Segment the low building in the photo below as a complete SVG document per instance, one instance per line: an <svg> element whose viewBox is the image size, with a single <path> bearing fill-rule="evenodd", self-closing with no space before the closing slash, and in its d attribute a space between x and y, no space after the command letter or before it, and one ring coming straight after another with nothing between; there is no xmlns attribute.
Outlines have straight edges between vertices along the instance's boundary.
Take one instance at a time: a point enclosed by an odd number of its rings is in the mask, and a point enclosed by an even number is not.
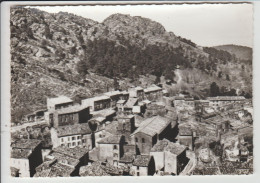
<svg viewBox="0 0 260 183"><path fill-rule="evenodd" d="M133 166L132 166L130 171L132 175L137 176L146 176L150 175L150 176L154 175L155 171L155 163L153 157L149 155L137 155L135 159L134 158Z"/></svg>
<svg viewBox="0 0 260 183"><path fill-rule="evenodd" d="M174 102L174 107L182 107L183 106L185 102L185 98L184 97L176 96L175 98L174 96L174 100L173 104Z"/></svg>
<svg viewBox="0 0 260 183"><path fill-rule="evenodd" d="M170 174L177 175L184 169L189 160L186 156L186 151L187 147L184 147L186 146L175 143L173 143L165 139L162 140L157 142L157 144L152 148L150 153L154 158L155 163L156 171L162 171L166 174Z"/></svg>
<svg viewBox="0 0 260 183"><path fill-rule="evenodd" d="M91 114L93 117L94 118L101 117L105 118L105 121L113 121L113 120L116 115L116 111L113 109L105 109L97 111L92 111Z"/></svg>
<svg viewBox="0 0 260 183"><path fill-rule="evenodd" d="M218 96L216 97L208 97L207 100L209 101L209 105L213 107L216 107L229 104L233 103L237 103L239 104L244 102L245 101L245 97L241 96Z"/></svg>
<svg viewBox="0 0 260 183"><path fill-rule="evenodd" d="M56 128L60 126L71 125L82 123L87 123L90 118L90 111L89 107L85 107L80 105L74 105L76 106L71 106L66 108L58 109L60 110L49 111L44 114L46 115L45 117L47 122L52 126Z"/></svg>
<svg viewBox="0 0 260 183"><path fill-rule="evenodd" d="M109 91L111 92L104 93L104 95L109 97L111 100L111 107L116 107L117 102L120 100L120 96L122 95L120 91Z"/></svg>
<svg viewBox="0 0 260 183"><path fill-rule="evenodd" d="M83 123L85 124L79 124L63 126L58 127L57 129L53 128L51 130L51 135L53 147L57 147L59 146L73 148L78 146L81 147L85 147L90 150L91 149L93 148L93 141L92 132L90 128L88 123Z"/></svg>
<svg viewBox="0 0 260 183"><path fill-rule="evenodd" d="M113 165L118 166L119 161L123 154L124 136L120 135L112 135L107 137L106 137L98 141L99 155L99 160L104 162L105 161Z"/></svg>
<svg viewBox="0 0 260 183"><path fill-rule="evenodd" d="M129 97L136 98L138 98L138 101L140 101L144 100L144 89L141 87L139 86L134 88L130 88L128 89L129 95Z"/></svg>
<svg viewBox="0 0 260 183"><path fill-rule="evenodd" d="M190 149L191 150L195 149L194 148L194 139L192 130L190 128L182 126L183 127L179 126L179 133L178 140L179 144L184 145Z"/></svg>
<svg viewBox="0 0 260 183"><path fill-rule="evenodd" d="M126 102L129 98L129 92L125 91L121 91L120 100L126 100Z"/></svg>
<svg viewBox="0 0 260 183"><path fill-rule="evenodd" d="M11 149L12 147L11 154L11 167L15 168L19 170L19 176L22 177L32 177L35 173L36 172L35 168L42 163L41 145L41 141L40 140L32 139L25 139L21 140L18 140L11 144Z"/></svg>
<svg viewBox="0 0 260 183"><path fill-rule="evenodd" d="M51 98L47 98L47 109L49 110L53 110L53 109L55 110L68 107L73 105L73 99L72 101L69 97L63 96L58 96L60 97Z"/></svg>
<svg viewBox="0 0 260 183"><path fill-rule="evenodd" d="M90 111L96 111L109 108L111 107L111 101L110 97L106 96L99 96L95 97L82 100L81 103L84 106L88 106L90 107Z"/></svg>
<svg viewBox="0 0 260 183"><path fill-rule="evenodd" d="M123 110L123 108L124 104L128 101L124 100L119 100L118 102L117 100L116 106L119 112L122 112Z"/></svg>
<svg viewBox="0 0 260 183"><path fill-rule="evenodd" d="M118 132L121 132L119 133L126 136L130 136L130 134L134 132L135 128L135 116L133 115L120 115L117 117L118 123Z"/></svg>
<svg viewBox="0 0 260 183"><path fill-rule="evenodd" d="M46 109L40 109L42 110L38 110L30 114L27 114L26 117L26 119L24 119L28 122L34 122L44 120L44 113L48 110Z"/></svg>
<svg viewBox="0 0 260 183"><path fill-rule="evenodd" d="M172 122L170 119L159 116L154 116L156 117L149 118L143 121L131 136L134 140L137 147L137 151L138 151L142 154L149 154L152 147L156 144L158 140L165 138L170 138L174 134L172 126Z"/></svg>
<svg viewBox="0 0 260 183"><path fill-rule="evenodd" d="M138 98L129 98L125 105L124 105L123 109L124 113L128 114L132 114L133 112L133 107L137 105L138 103Z"/></svg>
<svg viewBox="0 0 260 183"><path fill-rule="evenodd" d="M53 151L46 157L46 161L42 164L36 168L36 173L34 177L61 177L78 176L79 174L79 168L82 166L86 165L89 161L88 154L88 150L85 148L76 147L74 148L63 147L59 146L59 147L53 149Z"/></svg>
<svg viewBox="0 0 260 183"><path fill-rule="evenodd" d="M152 101L156 101L161 100L163 95L162 88L155 85L152 86L145 89L144 90L144 98L149 100Z"/></svg>

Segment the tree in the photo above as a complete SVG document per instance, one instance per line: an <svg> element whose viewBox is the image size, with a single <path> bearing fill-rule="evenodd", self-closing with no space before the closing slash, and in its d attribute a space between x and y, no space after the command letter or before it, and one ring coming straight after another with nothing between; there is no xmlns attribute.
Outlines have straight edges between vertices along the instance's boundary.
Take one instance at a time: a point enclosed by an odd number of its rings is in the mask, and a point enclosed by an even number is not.
<svg viewBox="0 0 260 183"><path fill-rule="evenodd" d="M219 87L215 82L211 82L213 83L210 85L210 96L215 97L213 96L218 96L219 94Z"/></svg>
<svg viewBox="0 0 260 183"><path fill-rule="evenodd" d="M228 74L226 74L226 80L229 81L230 81L230 78Z"/></svg>
<svg viewBox="0 0 260 183"><path fill-rule="evenodd" d="M81 60L77 63L76 68L79 74L84 75L84 76L88 73L87 69L87 65L86 61L82 60Z"/></svg>
<svg viewBox="0 0 260 183"><path fill-rule="evenodd" d="M119 83L116 77L114 77L114 90L118 90L119 88Z"/></svg>

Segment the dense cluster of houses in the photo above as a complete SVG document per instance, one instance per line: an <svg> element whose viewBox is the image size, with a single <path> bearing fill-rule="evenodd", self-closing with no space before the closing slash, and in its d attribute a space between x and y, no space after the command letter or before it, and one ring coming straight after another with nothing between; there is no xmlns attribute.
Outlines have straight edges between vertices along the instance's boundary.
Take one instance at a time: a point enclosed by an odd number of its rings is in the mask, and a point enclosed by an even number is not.
<svg viewBox="0 0 260 183"><path fill-rule="evenodd" d="M95 175L95 168L99 168L100 175L133 175L137 176L150 175L178 175L185 167L189 161L185 151L194 149L194 140L196 135L191 129L184 127L179 127L178 116L176 112L179 107L187 106L195 109L196 106L213 107L244 100L240 97L233 98L221 97L210 98L206 101L199 102L188 96L169 97L167 92L157 85L153 85L144 89L140 87L131 88L127 91L111 91L98 96L82 100L80 104L76 104L70 98L63 96L47 99L47 109L40 113L35 113L27 119L29 120L43 118L51 129L52 148L48 154L42 154L40 140L26 139L15 142L11 145L12 149L11 162L13 176L19 176L26 177L30 176L41 177L70 176L82 176ZM218 131L228 131L230 122L221 120L212 120L215 114L201 114L199 117L201 122L209 124Z"/></svg>

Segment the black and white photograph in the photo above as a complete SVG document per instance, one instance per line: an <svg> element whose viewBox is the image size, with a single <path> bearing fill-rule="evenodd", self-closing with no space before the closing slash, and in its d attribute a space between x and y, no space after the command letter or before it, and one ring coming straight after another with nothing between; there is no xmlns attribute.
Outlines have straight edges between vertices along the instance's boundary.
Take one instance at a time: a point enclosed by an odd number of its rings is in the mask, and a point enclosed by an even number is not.
<svg viewBox="0 0 260 183"><path fill-rule="evenodd" d="M127 5L16 5L10 6L10 122L10 159L10 177L77 177L100 176L193 176L216 175L250 175L254 174L253 127L254 122L253 97L253 4L249 2L243 3L222 3Z"/></svg>

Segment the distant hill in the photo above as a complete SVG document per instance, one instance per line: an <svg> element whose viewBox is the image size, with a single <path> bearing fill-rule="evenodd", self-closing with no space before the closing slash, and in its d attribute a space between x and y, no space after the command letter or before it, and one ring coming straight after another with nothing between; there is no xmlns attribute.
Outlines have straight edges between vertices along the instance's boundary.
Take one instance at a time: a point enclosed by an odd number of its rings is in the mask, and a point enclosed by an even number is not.
<svg viewBox="0 0 260 183"><path fill-rule="evenodd" d="M219 45L221 46L217 46L213 47L216 48L216 49L226 51L232 54L234 54L237 58L245 60L252 60L252 48L244 46L234 45Z"/></svg>

